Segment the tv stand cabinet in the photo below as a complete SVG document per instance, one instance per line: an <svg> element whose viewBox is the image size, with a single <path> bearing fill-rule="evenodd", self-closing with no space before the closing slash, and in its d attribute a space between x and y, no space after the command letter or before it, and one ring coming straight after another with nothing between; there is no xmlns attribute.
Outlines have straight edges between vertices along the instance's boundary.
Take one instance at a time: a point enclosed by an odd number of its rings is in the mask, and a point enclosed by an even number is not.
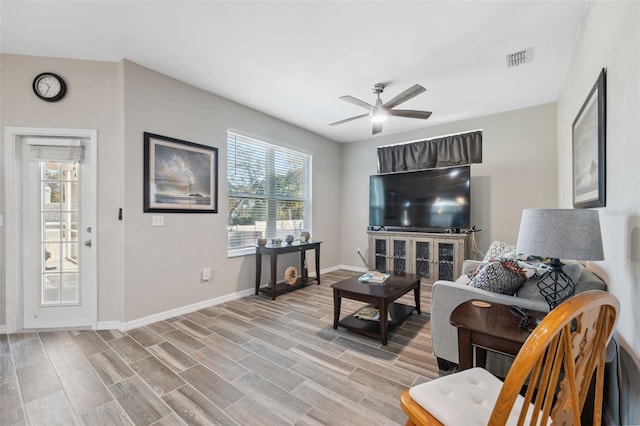
<svg viewBox="0 0 640 426"><path fill-rule="evenodd" d="M447 280L454 281L460 275L463 261L467 256L468 244L468 234L429 233L384 231L368 231L369 238L369 268L383 272L410 273L420 275L428 283L432 283L438 280Z"/></svg>

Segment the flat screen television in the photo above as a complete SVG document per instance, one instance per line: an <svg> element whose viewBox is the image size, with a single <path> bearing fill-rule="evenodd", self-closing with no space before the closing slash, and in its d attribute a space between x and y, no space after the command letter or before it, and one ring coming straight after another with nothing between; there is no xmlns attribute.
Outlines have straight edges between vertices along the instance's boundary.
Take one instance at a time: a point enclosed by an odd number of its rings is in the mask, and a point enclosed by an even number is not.
<svg viewBox="0 0 640 426"><path fill-rule="evenodd" d="M448 229L454 232L470 228L470 166L465 166L447 168L433 169L412 172L377 175L370 176L370 188L369 228L375 230L380 229L425 232L443 232Z"/></svg>

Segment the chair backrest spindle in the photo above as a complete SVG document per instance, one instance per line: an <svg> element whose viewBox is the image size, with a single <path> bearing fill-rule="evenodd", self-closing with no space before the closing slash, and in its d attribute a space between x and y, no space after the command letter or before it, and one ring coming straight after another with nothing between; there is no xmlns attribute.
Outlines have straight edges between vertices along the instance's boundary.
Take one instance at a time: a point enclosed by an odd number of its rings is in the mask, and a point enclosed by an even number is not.
<svg viewBox="0 0 640 426"><path fill-rule="evenodd" d="M529 424L547 424L549 419L558 424L580 424L580 416L594 372L598 386L595 397L593 418L594 424L600 424L601 413L604 354L606 344L611 336L619 307L617 299L608 293L597 291L590 291L581 293L562 303L544 318L525 343L515 360L507 376L491 416L490 424L504 424L510 413L517 396L526 384L527 389L524 395L523 413L519 416L519 424L524 423L527 410L534 409Z"/></svg>

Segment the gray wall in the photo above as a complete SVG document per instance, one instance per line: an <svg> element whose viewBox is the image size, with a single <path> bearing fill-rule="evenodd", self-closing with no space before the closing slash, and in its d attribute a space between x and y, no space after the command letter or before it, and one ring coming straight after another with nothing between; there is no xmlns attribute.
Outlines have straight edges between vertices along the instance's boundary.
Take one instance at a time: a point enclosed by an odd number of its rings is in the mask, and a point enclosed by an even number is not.
<svg viewBox="0 0 640 426"><path fill-rule="evenodd" d="M321 253L321 268L339 265L340 237L338 228L340 207L339 190L341 180L340 161L340 146L321 137L130 62L124 60L125 134L125 266L125 317L127 321L205 300L252 288L255 281L255 255L227 258L226 241L226 130L231 129L272 142L313 153L313 239L323 241ZM142 136L145 131L217 147L219 151L219 214L165 214L165 227L151 227L152 214L142 212L142 173L143 153ZM213 268L213 279L205 284L200 282L200 269L205 266ZM286 265L296 264L296 257L283 257L279 259L281 277ZM270 269L265 265L263 283Z"/></svg>
<svg viewBox="0 0 640 426"><path fill-rule="evenodd" d="M98 129L98 185L99 189L97 219L97 238L100 244L98 251L99 295L99 318L113 320L120 318L121 306L114 297L122 284L122 224L117 222L116 208L122 205L123 171L121 148L122 141L119 136L118 123L122 113L122 106L119 98L118 67L116 63L34 57L14 55L0 55L0 127L4 131L5 126L20 127ZM44 71L51 71L63 75L68 85L68 94L62 101L55 103L42 102L34 95L32 89L33 77ZM4 255L2 251L0 285L0 325L5 323L5 292ZM0 176L4 177L4 139L0 144ZM0 187L0 211L4 214L6 210L3 183ZM4 250L4 228L0 228L2 245L0 250Z"/></svg>
<svg viewBox="0 0 640 426"><path fill-rule="evenodd" d="M607 143L606 147L607 159L606 207L599 209L602 229L605 260L594 265L606 279L610 292L617 296L621 304L621 309L617 327L618 338L624 340L630 349L630 359L635 359L636 367L635 378L640 364L640 241L640 35L640 2L609 2L591 1L588 7L585 18L558 101L559 203L561 207L571 207L572 203L572 150L571 127L574 119L594 84L602 67L607 69ZM636 424L640 419L640 409L637 404L628 406L635 411L635 416L626 420L631 424ZM636 383L630 400L638 401L640 397L640 383Z"/></svg>
<svg viewBox="0 0 640 426"><path fill-rule="evenodd" d="M477 233L478 246L484 253L493 239L514 243L517 236L522 209L533 207L555 207L557 198L556 181L556 112L555 103L538 106L431 127L417 131L372 138L342 146L343 167L342 200L342 264L363 266L356 252L357 247L367 254L368 196L369 175L377 174L376 147L384 145L416 140L479 129L483 129L483 163L471 165L471 223L483 231Z"/></svg>
<svg viewBox="0 0 640 426"><path fill-rule="evenodd" d="M254 282L255 260L253 255L227 259L226 242L226 132L229 128L279 144L304 150L313 154L313 238L322 241L321 269L340 264L339 210L340 162L340 145L319 136L127 61L113 63L8 55L1 55L1 103L0 126L23 127L82 128L98 129L98 262L99 322L117 324L252 288ZM219 214L165 214L165 227L151 227L151 214L142 213L143 131L156 133L219 148ZM34 77L45 70L60 73L68 82L68 95L58 103L41 102L32 92L31 84ZM0 227L2 240L0 257L0 325L5 324L4 227ZM200 283L199 272L202 267L213 268L213 279L206 284ZM288 264L296 264L294 258L284 256L280 261L279 276ZM4 140L0 145L0 175L4 176ZM0 185L0 212L5 213L4 186ZM124 209L124 221L117 220L118 208Z"/></svg>

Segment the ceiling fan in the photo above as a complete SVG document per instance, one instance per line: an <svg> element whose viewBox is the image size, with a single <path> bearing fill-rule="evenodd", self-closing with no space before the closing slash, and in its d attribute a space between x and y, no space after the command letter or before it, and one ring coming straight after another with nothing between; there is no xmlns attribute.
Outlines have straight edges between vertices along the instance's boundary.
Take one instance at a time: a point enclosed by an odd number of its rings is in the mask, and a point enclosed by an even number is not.
<svg viewBox="0 0 640 426"><path fill-rule="evenodd" d="M396 96L386 103L383 103L379 95L384 91L385 85L380 82L373 87L373 91L377 96L377 98L375 106L348 95L340 97L342 100L367 109L368 113L352 117L329 124L333 126L341 124L365 117L370 116L372 121L372 134L376 134L381 132L383 123L390 116L411 118L426 119L430 117L433 112L414 110L404 110L392 109L399 105L426 91L426 89L420 85L416 84Z"/></svg>

